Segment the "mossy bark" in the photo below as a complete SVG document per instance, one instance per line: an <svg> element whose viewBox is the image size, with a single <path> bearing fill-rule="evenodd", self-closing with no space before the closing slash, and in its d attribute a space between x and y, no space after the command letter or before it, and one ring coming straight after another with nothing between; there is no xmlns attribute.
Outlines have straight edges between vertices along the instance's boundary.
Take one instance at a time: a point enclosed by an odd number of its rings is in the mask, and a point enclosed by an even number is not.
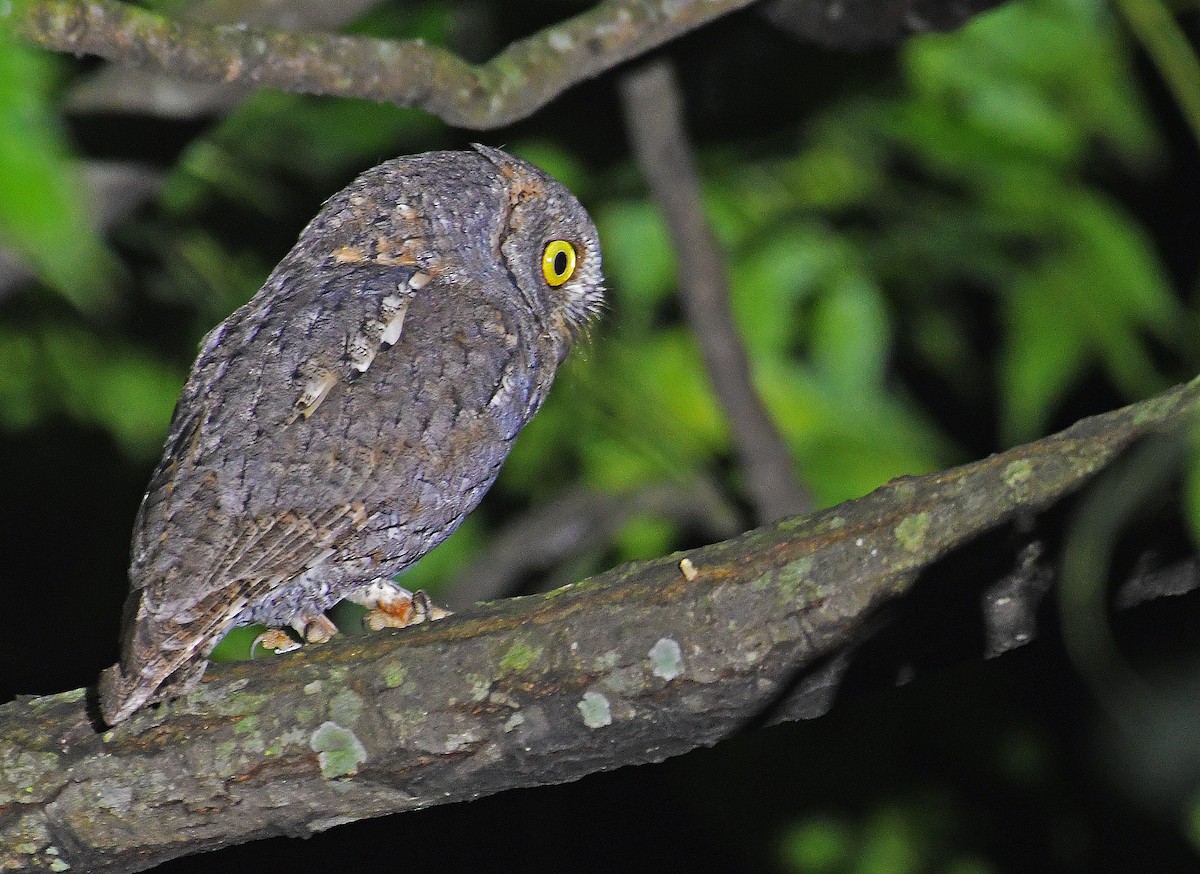
<svg viewBox="0 0 1200 874"><path fill-rule="evenodd" d="M270 660L212 666L200 689L170 704L138 714L114 731L99 733L85 689L0 706L0 869L141 870L173 857L274 835L304 835L354 820L485 795L511 788L569 781L595 771L666 758L725 738L789 689L784 717L814 716L827 708L834 683L817 673L795 685L798 674L832 659L857 640L874 607L905 594L921 569L1019 512L1035 512L1080 487L1140 436L1185 427L1197 408L1200 380L1134 406L1081 422L1059 434L948 472L897 480L867 496L809 516L792 518L698 550L625 566L550 593L488 604L445 620L395 633L344 639Z"/></svg>

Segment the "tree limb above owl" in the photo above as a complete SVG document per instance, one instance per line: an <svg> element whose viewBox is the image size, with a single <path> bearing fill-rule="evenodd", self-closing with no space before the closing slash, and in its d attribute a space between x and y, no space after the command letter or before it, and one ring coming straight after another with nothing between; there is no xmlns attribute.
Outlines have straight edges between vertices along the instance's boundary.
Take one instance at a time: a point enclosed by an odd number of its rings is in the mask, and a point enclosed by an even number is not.
<svg viewBox="0 0 1200 874"><path fill-rule="evenodd" d="M1111 468L1121 469L1130 446L1187 428L1200 410L1200 379L1135 405L1080 422L1064 432L953 470L896 481L861 499L762 528L712 546L620 568L555 592L498 602L400 634L348 639L265 663L221 665L195 692L98 736L85 690L9 702L0 713L0 868L28 869L66 863L77 870L138 871L170 858L279 834L305 835L353 820L489 794L506 788L557 783L627 764L655 761L715 742L752 724L823 714L846 691L847 675L883 605L912 597L945 569L937 597L973 595L975 615L946 614L955 622L978 623L989 635L977 654L995 655L1031 640L1045 572L1026 550L1010 564L1000 564L990 531L1061 500ZM1190 590L1198 580L1196 561L1142 574L1118 598L1118 606ZM976 541L984 542L984 571L954 565ZM446 671L447 649L454 651L456 670ZM928 639L942 629L925 625Z"/></svg>
<svg viewBox="0 0 1200 874"><path fill-rule="evenodd" d="M215 25L173 19L115 0L18 0L13 25L19 36L44 48L79 54L94 54L120 63L206 81L274 87L289 91L369 99L423 109L452 125L479 130L500 127L530 115L565 90L720 17L752 5L756 0L604 0L585 12L515 42L485 64L470 64L450 51L415 40L389 40L315 32L302 33L260 29L233 22ZM944 22L936 15L909 15L905 23L894 22L911 4L879 1L852 4L868 21L877 16L882 28L878 34L855 33L845 39L846 45L894 41L913 31L951 27L992 3L941 4L967 10ZM777 0L768 15L795 33L836 44L835 13L846 5L842 0Z"/></svg>

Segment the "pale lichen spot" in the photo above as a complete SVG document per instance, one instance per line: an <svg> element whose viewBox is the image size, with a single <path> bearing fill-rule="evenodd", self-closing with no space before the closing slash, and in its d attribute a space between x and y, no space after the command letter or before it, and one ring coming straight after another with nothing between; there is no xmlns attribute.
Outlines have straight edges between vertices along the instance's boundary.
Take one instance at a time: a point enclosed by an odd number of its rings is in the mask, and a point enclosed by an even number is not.
<svg viewBox="0 0 1200 874"><path fill-rule="evenodd" d="M1019 459L1010 463L1004 470L1003 477L1006 484L1011 488L1016 488L1022 485L1029 480L1033 473L1033 467L1031 462L1026 459Z"/></svg>
<svg viewBox="0 0 1200 874"><path fill-rule="evenodd" d="M430 282L432 278L430 274L419 271L413 274L409 279L407 284L413 291L418 291L425 287Z"/></svg>
<svg viewBox="0 0 1200 874"><path fill-rule="evenodd" d="M901 546L908 552L916 552L922 548L931 518L929 512L922 512L905 517L894 529L894 533Z"/></svg>
<svg viewBox="0 0 1200 874"><path fill-rule="evenodd" d="M560 53L565 53L571 51L574 46L574 40L568 32L561 30L552 30L548 36L548 42L551 48Z"/></svg>
<svg viewBox="0 0 1200 874"><path fill-rule="evenodd" d="M357 775L359 765L368 759L365 747L352 731L331 721L324 721L313 733L310 739L310 748L318 754L318 761L322 776L328 779Z"/></svg>
<svg viewBox="0 0 1200 874"><path fill-rule="evenodd" d="M506 721L503 726L503 730L507 733L524 724L526 720L523 713L518 712L511 715Z"/></svg>
<svg viewBox="0 0 1200 874"><path fill-rule="evenodd" d="M364 703L362 697L351 689L347 688L338 692L330 702L329 714L334 721L340 724L353 725L361 717L364 707Z"/></svg>
<svg viewBox="0 0 1200 874"><path fill-rule="evenodd" d="M652 673L656 676L668 681L672 680L683 672L682 652L679 644L676 640L667 638L660 638L650 650L648 654L652 667Z"/></svg>
<svg viewBox="0 0 1200 874"><path fill-rule="evenodd" d="M303 691L305 695L313 695L319 693L322 688L322 680L315 680L303 686Z"/></svg>
<svg viewBox="0 0 1200 874"><path fill-rule="evenodd" d="M595 729L612 724L611 708L607 698L603 695L593 691L584 693L581 701L576 705L582 716L585 725L590 728Z"/></svg>
<svg viewBox="0 0 1200 874"><path fill-rule="evenodd" d="M466 732L451 734L446 738L444 749L447 754L450 754L467 751L482 738L474 731L468 731Z"/></svg>
<svg viewBox="0 0 1200 874"><path fill-rule="evenodd" d="M468 675L466 678L470 686L470 697L472 701L477 703L486 700L489 696L491 689L491 680L487 677L476 675Z"/></svg>

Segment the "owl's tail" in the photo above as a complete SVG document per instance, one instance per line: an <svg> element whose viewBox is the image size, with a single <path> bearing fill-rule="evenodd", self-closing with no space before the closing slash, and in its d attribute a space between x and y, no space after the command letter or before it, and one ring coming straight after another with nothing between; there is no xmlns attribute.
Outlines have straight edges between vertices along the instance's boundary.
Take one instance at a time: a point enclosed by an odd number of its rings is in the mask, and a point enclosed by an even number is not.
<svg viewBox="0 0 1200 874"><path fill-rule="evenodd" d="M114 727L142 707L180 695L195 687L207 667L207 656L212 647L208 640L212 635L196 634L197 629L186 629L192 633L180 633L184 629L174 621L161 622L148 615L142 607L142 590L136 590L129 595L125 605L120 662L101 672L98 682L100 710L105 723Z"/></svg>
<svg viewBox="0 0 1200 874"><path fill-rule="evenodd" d="M101 715L108 726L114 726L126 719L142 707L178 696L196 685L207 667L207 661L203 658L194 658L190 664L185 664L154 686L153 677L146 672L139 674L127 674L120 662L100 672L98 688Z"/></svg>

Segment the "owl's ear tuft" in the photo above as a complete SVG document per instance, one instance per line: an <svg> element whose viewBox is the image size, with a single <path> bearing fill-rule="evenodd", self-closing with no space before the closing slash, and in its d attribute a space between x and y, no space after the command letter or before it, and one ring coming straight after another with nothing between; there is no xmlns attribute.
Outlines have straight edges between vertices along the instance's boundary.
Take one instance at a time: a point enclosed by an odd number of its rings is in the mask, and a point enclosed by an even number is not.
<svg viewBox="0 0 1200 874"><path fill-rule="evenodd" d="M526 195L540 193L540 178L543 174L527 162L500 149L473 143L472 147L497 168L501 175L513 183L512 196L517 201L524 200Z"/></svg>
<svg viewBox="0 0 1200 874"><path fill-rule="evenodd" d="M470 146L498 167L511 166L518 161L511 155L499 148L488 146L478 143L471 143Z"/></svg>

